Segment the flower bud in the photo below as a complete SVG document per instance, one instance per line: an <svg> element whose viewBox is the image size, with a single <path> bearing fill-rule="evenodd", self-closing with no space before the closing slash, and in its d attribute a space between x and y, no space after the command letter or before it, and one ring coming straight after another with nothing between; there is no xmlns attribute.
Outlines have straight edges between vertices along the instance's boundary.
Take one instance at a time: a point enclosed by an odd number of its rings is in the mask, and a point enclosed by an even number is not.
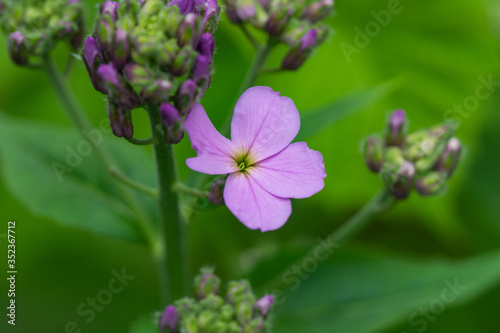
<svg viewBox="0 0 500 333"><path fill-rule="evenodd" d="M254 308L259 312L262 317L267 317L268 313L269 314L272 307L275 299L274 296L270 295L266 295L260 299L254 304Z"/></svg>
<svg viewBox="0 0 500 333"><path fill-rule="evenodd" d="M15 31L10 35L9 40L9 52L10 56L14 63L22 66L28 64L28 43L26 38L24 34L19 31Z"/></svg>
<svg viewBox="0 0 500 333"><path fill-rule="evenodd" d="M253 311L252 310L252 300L249 298L242 298L236 305L236 315L240 323L247 323L251 320Z"/></svg>
<svg viewBox="0 0 500 333"><path fill-rule="evenodd" d="M202 273L195 278L195 294L197 299L201 299L205 298L209 295L215 295L218 293L220 286L220 279L213 274L213 269L205 269Z"/></svg>
<svg viewBox="0 0 500 333"><path fill-rule="evenodd" d="M404 110L399 109L394 112L390 117L388 124L388 130L386 136L386 144L389 146L400 146L400 147L404 144L406 132L406 115Z"/></svg>
<svg viewBox="0 0 500 333"><path fill-rule="evenodd" d="M112 131L115 136L129 139L133 137L133 133L134 131L130 109L125 108L117 103L112 98L108 98L108 113L110 121Z"/></svg>
<svg viewBox="0 0 500 333"><path fill-rule="evenodd" d="M240 20L245 21L250 19L251 18L255 17L256 13L256 9L254 5L253 0L237 0L235 1L236 5L236 12Z"/></svg>
<svg viewBox="0 0 500 333"><path fill-rule="evenodd" d="M197 25L196 15L194 13L190 13L186 15L183 23L180 28L178 34L178 42L180 46L188 45L193 43L196 37L198 30L196 25Z"/></svg>
<svg viewBox="0 0 500 333"><path fill-rule="evenodd" d="M214 54L215 46L215 42L213 36L209 33L204 33L200 38L196 49L200 54L208 58L211 64L212 63Z"/></svg>
<svg viewBox="0 0 500 333"><path fill-rule="evenodd" d="M416 170L413 163L404 159L403 152L398 148L392 147L385 150L385 162L380 172L380 175L390 189L392 193L396 198L401 199L407 198L411 191L413 180L416 174Z"/></svg>
<svg viewBox="0 0 500 333"><path fill-rule="evenodd" d="M458 138L454 137L448 140L445 150L438 160L436 167L436 171L446 173L449 178L452 175L455 169L458 164L461 152L461 144Z"/></svg>
<svg viewBox="0 0 500 333"><path fill-rule="evenodd" d="M180 89L178 94L175 99L175 103L176 107L181 111L181 115L186 115L192 109L196 102L196 92L197 88L196 84L193 80L189 79L183 83Z"/></svg>
<svg viewBox="0 0 500 333"><path fill-rule="evenodd" d="M158 79L153 82L145 87L141 92L141 96L145 102L153 105L168 102L170 94L172 87L172 83L166 80Z"/></svg>
<svg viewBox="0 0 500 333"><path fill-rule="evenodd" d="M187 45L180 51L174 60L171 67L171 71L176 75L181 76L187 73L188 70L190 70L193 64L196 59L196 54L191 47L192 46Z"/></svg>
<svg viewBox="0 0 500 333"><path fill-rule="evenodd" d="M331 11L333 7L334 1L332 0L320 0L306 7L301 17L313 23L317 22L325 18Z"/></svg>
<svg viewBox="0 0 500 333"><path fill-rule="evenodd" d="M185 15L189 13L193 13L194 12L195 4L195 0L172 0L169 2L169 6L174 6L174 5L178 7L181 14Z"/></svg>
<svg viewBox="0 0 500 333"><path fill-rule="evenodd" d="M199 331L202 332L208 331L209 325L211 326L212 322L216 319L216 315L211 311L206 310L200 313L197 318L197 323Z"/></svg>
<svg viewBox="0 0 500 333"><path fill-rule="evenodd" d="M428 196L435 195L441 193L445 189L447 176L446 173L436 172L432 172L419 179L415 185L415 187L419 194L423 196Z"/></svg>
<svg viewBox="0 0 500 333"><path fill-rule="evenodd" d="M110 96L115 99L115 101L123 107L130 110L135 108L139 106L140 102L139 96L124 82L122 82L122 78L116 69L111 63L107 65L101 65L98 69L97 74L101 80L105 83L107 90Z"/></svg>
<svg viewBox="0 0 500 333"><path fill-rule="evenodd" d="M130 45L127 32L122 29L117 29L115 36L115 40L113 48L113 62L116 68L120 69L124 67L130 55Z"/></svg>
<svg viewBox="0 0 500 333"><path fill-rule="evenodd" d="M202 90L204 93L210 84L211 76L209 59L201 54L196 60L193 71L193 79L196 83Z"/></svg>
<svg viewBox="0 0 500 333"><path fill-rule="evenodd" d="M295 70L299 68L307 59L310 55L313 49L316 44L318 33L316 29L311 29L302 37L300 41L300 45L296 46L287 54L282 64L283 69L291 70Z"/></svg>
<svg viewBox="0 0 500 333"><path fill-rule="evenodd" d="M149 71L147 67L135 64L127 64L124 68L124 74L126 78L133 86L142 87L147 85L151 83L153 79L151 72Z"/></svg>
<svg viewBox="0 0 500 333"><path fill-rule="evenodd" d="M117 13L119 8L119 4L117 2L108 0L104 2L101 8L101 15L109 15L109 16L112 20L112 21L116 22L117 18Z"/></svg>
<svg viewBox="0 0 500 333"><path fill-rule="evenodd" d="M225 178L221 178L217 180L211 185L211 187L209 193L208 199L211 204L214 205L219 205L224 204L224 199L223 194L225 186L226 180Z"/></svg>
<svg viewBox="0 0 500 333"><path fill-rule="evenodd" d="M113 50L113 46L115 35L115 26L116 24L111 15L106 12L106 15L102 15L98 22L96 30L96 36L100 44L105 50L111 54Z"/></svg>
<svg viewBox="0 0 500 333"><path fill-rule="evenodd" d="M164 310L160 319L160 331L168 328L172 331L170 332L175 332L177 328L179 321L179 315L177 310L174 306L170 305Z"/></svg>
<svg viewBox="0 0 500 333"><path fill-rule="evenodd" d="M218 0L207 0L205 4L203 19L203 31L208 32L212 34L214 33L217 26L218 17L219 13L219 7L217 1Z"/></svg>
<svg viewBox="0 0 500 333"><path fill-rule="evenodd" d="M169 103L165 103L160 106L160 112L163 125L165 130L164 133L165 142L169 144L175 144L179 143L182 139L184 135L184 129L181 118L177 109Z"/></svg>
<svg viewBox="0 0 500 333"><path fill-rule="evenodd" d="M244 280L242 281L233 281L229 283L228 290L226 296L226 300L230 303L234 305L236 305L242 301L242 300L247 298L252 295L252 293L250 285L248 281Z"/></svg>
<svg viewBox="0 0 500 333"><path fill-rule="evenodd" d="M276 8L277 10L270 14L269 18L265 25L265 30L272 36L278 36L282 34L286 25L290 19L292 14L290 7L285 5L285 6Z"/></svg>
<svg viewBox="0 0 500 333"><path fill-rule="evenodd" d="M97 43L96 39L92 37L88 37L85 41L84 45L83 54L83 60L89 74L92 84L96 90L104 94L109 94L104 84L100 78L97 74L97 70L103 62L102 54Z"/></svg>
<svg viewBox="0 0 500 333"><path fill-rule="evenodd" d="M253 319L243 328L242 333L264 333L265 331L265 324L263 318L259 317Z"/></svg>
<svg viewBox="0 0 500 333"><path fill-rule="evenodd" d="M383 165L384 161L384 147L383 143L381 139L377 137L369 137L365 142L363 148L363 153L365 162L369 169L374 172L378 173L381 169Z"/></svg>

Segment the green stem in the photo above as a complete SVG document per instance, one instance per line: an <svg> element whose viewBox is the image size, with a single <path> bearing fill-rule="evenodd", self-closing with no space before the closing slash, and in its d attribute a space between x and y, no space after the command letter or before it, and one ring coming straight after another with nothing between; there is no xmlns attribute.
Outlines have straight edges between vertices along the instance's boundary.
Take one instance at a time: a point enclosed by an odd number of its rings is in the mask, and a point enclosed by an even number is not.
<svg viewBox="0 0 500 333"><path fill-rule="evenodd" d="M275 45L275 41L271 38L268 43L264 45L259 47L252 63L243 81L237 94L237 99L249 88L253 86L256 81L260 71L267 59L273 46ZM228 136L230 130L230 126L233 114L233 109L228 114L222 128L221 133L226 136Z"/></svg>
<svg viewBox="0 0 500 333"><path fill-rule="evenodd" d="M179 192L180 192L196 197L202 198L206 198L209 196L209 192L199 190L188 186L179 182L174 185L174 189Z"/></svg>
<svg viewBox="0 0 500 333"><path fill-rule="evenodd" d="M241 24L239 25L243 33L247 38L255 49L258 50L260 46L259 42L255 39L255 38L250 32L245 25Z"/></svg>
<svg viewBox="0 0 500 333"><path fill-rule="evenodd" d="M70 90L62 75L49 56L45 62L44 69L61 104L81 134L91 131L93 128L90 122L80 107ZM142 212L135 198L125 186L118 184L118 189L133 210L137 218L138 227L141 231L148 245L153 251L158 246L155 244L156 240L151 225ZM114 164L110 156L101 145L94 145L101 162L107 171Z"/></svg>
<svg viewBox="0 0 500 333"><path fill-rule="evenodd" d="M158 196L158 191L143 184L137 182L129 178L120 172L116 169L116 168L112 167L109 170L110 174L115 178L131 188L146 194L155 198L159 197Z"/></svg>
<svg viewBox="0 0 500 333"><path fill-rule="evenodd" d="M330 235L328 238L331 243L341 244L353 236L365 227L377 215L390 208L396 201L386 186L370 201L360 210L343 225Z"/></svg>
<svg viewBox="0 0 500 333"><path fill-rule="evenodd" d="M133 137L129 139L126 139L129 143L140 146L151 145L154 143L154 139L152 137L147 139L141 139L133 138Z"/></svg>
<svg viewBox="0 0 500 333"><path fill-rule="evenodd" d="M160 285L162 306L166 306L175 300L189 294L188 289L188 267L186 230L186 224L181 214L179 197L174 187L178 180L177 171L173 146L165 143L161 127L161 117L157 106L149 106L147 109L149 114L152 132L155 140L154 151L157 168L157 173L159 188L159 195L158 199L160 222L161 252L156 254L159 267Z"/></svg>

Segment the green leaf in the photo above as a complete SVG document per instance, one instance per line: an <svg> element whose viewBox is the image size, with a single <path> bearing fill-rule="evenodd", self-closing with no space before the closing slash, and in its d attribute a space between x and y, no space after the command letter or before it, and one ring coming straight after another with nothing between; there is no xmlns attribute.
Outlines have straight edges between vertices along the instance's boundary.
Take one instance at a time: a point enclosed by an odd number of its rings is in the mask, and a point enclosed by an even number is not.
<svg viewBox="0 0 500 333"><path fill-rule="evenodd" d="M443 304L445 308L459 305L470 301L498 283L500 279L500 252L493 253L454 263L444 260L421 261L366 253L359 251L339 251L320 264L314 273L308 273L306 269L312 270L313 266L307 259L303 261L302 278L296 273L291 272L283 276L283 284L280 288L285 294L277 299L283 303L275 308L273 333L315 333L332 332L369 333L377 332L408 320L416 313L415 321L422 317L419 313L421 307L429 307L436 303ZM293 292L291 286L299 285ZM466 287L451 287L452 284Z"/></svg>
<svg viewBox="0 0 500 333"><path fill-rule="evenodd" d="M129 333L158 333L158 325L154 315L150 315L152 316L146 316L142 317L135 322L132 326L129 331Z"/></svg>
<svg viewBox="0 0 500 333"><path fill-rule="evenodd" d="M377 102L387 95L392 89L392 84L387 84L374 88L361 90L338 99L331 103L312 110L301 116L301 129L294 141L303 141L316 134L326 129L341 120L364 109Z"/></svg>
<svg viewBox="0 0 500 333"><path fill-rule="evenodd" d="M94 232L141 242L141 235L137 227L136 214L121 197L122 193L117 190L116 181L111 178L107 170L99 161L99 157L95 147L73 130L38 122L17 120L0 112L0 141L4 143L0 148L3 179L6 186L17 199L34 214L51 219L63 225L89 230ZM116 138L100 129L96 129L100 134L96 136L96 143L100 135L100 145L108 145L108 150L113 152L113 160L118 161L117 166L121 171L137 180L150 184L154 183L154 173L151 169L148 157L134 147L124 147ZM143 205L150 205L147 198L138 194L134 198L142 201Z"/></svg>

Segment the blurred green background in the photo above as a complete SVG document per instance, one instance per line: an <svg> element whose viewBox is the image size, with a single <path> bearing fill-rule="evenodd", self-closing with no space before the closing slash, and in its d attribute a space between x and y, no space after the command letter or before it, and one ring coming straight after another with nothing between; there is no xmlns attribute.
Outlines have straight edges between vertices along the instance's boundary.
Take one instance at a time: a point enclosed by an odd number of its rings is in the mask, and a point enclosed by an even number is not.
<svg viewBox="0 0 500 333"><path fill-rule="evenodd" d="M363 28L374 19L371 12L386 9L389 1L363 0L353 1L337 0L334 15L328 19L335 33L298 72L260 76L258 84L269 86L292 99L302 113L356 91L394 82L392 91L379 101L309 139L308 146L323 153L327 175L325 189L314 197L293 202L294 211L288 223L280 230L264 234L246 229L223 206L200 213L189 226L191 268L196 271L204 265L214 265L223 280L251 277L258 293L268 292L277 287L290 294L274 315L275 332L463 332L490 333L499 332L500 272L500 159L500 94L496 90L473 111L460 116L461 124L457 134L468 150L445 195L429 198L411 197L380 217L349 244L341 247L293 292L280 277L287 265L348 219L380 189L381 181L364 167L359 147L362 137L383 129L389 111L399 108L406 110L414 130L442 122L446 111L475 93L481 76L500 82L500 0L435 0L401 1L403 10L364 48L348 62L341 51L341 42L354 45L355 27ZM83 332L127 332L136 319L159 309L156 269L146 250L137 244L66 226L36 215L12 188L24 179L0 179L0 233L5 233L8 220L17 220L17 326L7 328L5 316L0 323L1 332L63 332L67 322L75 321ZM14 67L4 47L0 52L0 109L11 117L43 123L50 122L72 129L43 72ZM216 74L202 103L216 126L221 125L253 56L253 51L241 33L224 17L216 34ZM77 306L107 286L114 268L119 271L123 268L136 278L87 324L76 312ZM107 116L103 97L92 88L83 64L78 63L70 77L70 85L95 125ZM411 315L441 297L445 279L452 281L456 278L468 286L465 292L442 313L417 324L410 320ZM177 148L180 175L187 177L189 172L183 161L194 154L186 138ZM139 138L149 135L144 115L138 111L136 128ZM6 307L5 256L1 261L1 308ZM86 0L89 32L97 1ZM270 65L279 63L284 51L278 49L269 61ZM64 65L66 50L60 47L56 53L59 65ZM1 136L0 150L13 143L14 138ZM151 151L148 155L140 164L152 165ZM2 253L6 253L6 241L0 238ZM120 141L108 134L104 141ZM145 149L131 146L132 151ZM0 44L7 44L3 35Z"/></svg>

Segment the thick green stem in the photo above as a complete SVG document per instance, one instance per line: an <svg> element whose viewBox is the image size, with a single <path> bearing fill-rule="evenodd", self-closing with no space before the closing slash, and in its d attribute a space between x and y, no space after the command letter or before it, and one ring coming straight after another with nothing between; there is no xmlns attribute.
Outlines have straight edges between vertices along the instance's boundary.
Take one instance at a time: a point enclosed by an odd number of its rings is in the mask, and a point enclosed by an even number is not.
<svg viewBox="0 0 500 333"><path fill-rule="evenodd" d="M91 131L93 127L78 103L69 89L62 75L55 65L51 58L47 58L45 62L44 69L61 104L81 134ZM118 183L117 187L126 201L134 212L137 218L138 227L142 233L148 245L152 250L156 247L154 233L148 219L144 216L136 199L124 185ZM93 145L105 170L109 170L113 166L113 161L110 154L107 153L102 145Z"/></svg>
<svg viewBox="0 0 500 333"><path fill-rule="evenodd" d="M161 117L157 106L149 106L148 109L151 125L151 129L155 140L154 151L157 168L157 173L159 188L159 195L158 199L160 222L161 251L156 254L159 267L160 283L162 302L162 306L166 306L175 300L188 294L189 271L188 267L186 229L186 224L181 214L179 197L174 187L178 180L177 171L173 146L165 143L161 127Z"/></svg>

